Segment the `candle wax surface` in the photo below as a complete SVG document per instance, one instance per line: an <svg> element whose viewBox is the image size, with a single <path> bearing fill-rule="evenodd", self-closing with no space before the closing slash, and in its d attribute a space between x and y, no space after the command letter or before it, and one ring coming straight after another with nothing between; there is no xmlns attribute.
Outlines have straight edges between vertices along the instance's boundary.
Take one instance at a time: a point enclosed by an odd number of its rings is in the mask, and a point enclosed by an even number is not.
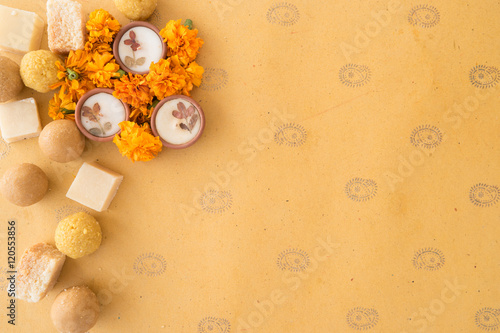
<svg viewBox="0 0 500 333"><path fill-rule="evenodd" d="M148 28L139 26L127 30L120 40L118 50L120 59L125 66L131 70L138 72L148 72L152 62L155 63L159 61L162 57L163 47L163 43L161 38L155 31ZM134 41L130 36L130 32L133 31L136 35ZM125 43L128 39L129 43L135 43L137 44L126 45ZM131 48L134 46L136 47L136 52Z"/></svg>
<svg viewBox="0 0 500 333"><path fill-rule="evenodd" d="M184 99L178 98L169 101L162 105L160 109L158 110L155 121L156 129L160 137L165 141L172 144L183 144L192 140L199 132L201 124L200 116L197 108L192 104ZM178 104L182 102L187 110L191 105L195 110L194 115L187 118L188 119L178 119L173 114L174 111L179 111ZM192 127L191 131L190 131L181 127L188 127L189 123L193 116L197 118L196 122Z"/></svg>
<svg viewBox="0 0 500 333"><path fill-rule="evenodd" d="M91 96L85 101L81 110L81 121L85 129L94 136L101 137L106 137L114 135L120 131L118 124L121 122L126 120L126 111L121 101L110 94L106 93L98 93ZM88 107L92 110L90 115L87 113L84 117L84 107ZM96 112L95 105L99 103L100 111Z"/></svg>

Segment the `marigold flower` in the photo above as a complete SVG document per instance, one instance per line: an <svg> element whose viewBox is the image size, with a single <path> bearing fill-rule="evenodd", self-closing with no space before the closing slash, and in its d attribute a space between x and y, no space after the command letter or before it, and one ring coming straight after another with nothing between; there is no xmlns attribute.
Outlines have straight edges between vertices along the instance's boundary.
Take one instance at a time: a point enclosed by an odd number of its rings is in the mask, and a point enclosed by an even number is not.
<svg viewBox="0 0 500 333"><path fill-rule="evenodd" d="M114 89L113 96L127 103L136 108L138 108L142 105L146 105L152 103L153 96L147 83L146 78L142 75L137 75L129 74L124 76L119 80L114 80Z"/></svg>
<svg viewBox="0 0 500 333"><path fill-rule="evenodd" d="M122 156L126 156L134 162L137 161L149 161L156 157L158 153L162 150L162 144L159 138L152 135L148 124L146 122L144 125L140 126L134 122L124 121L119 124L121 130L120 134L115 135L113 141L117 146Z"/></svg>
<svg viewBox="0 0 500 333"><path fill-rule="evenodd" d="M197 38L198 29L191 30L186 26L181 24L181 20L176 20L178 21L170 20L160 32L160 34L164 39L168 46L168 56L172 56L177 55L183 65L186 65L195 59L204 42L201 38Z"/></svg>
<svg viewBox="0 0 500 333"><path fill-rule="evenodd" d="M186 85L183 89L182 93L185 95L190 96L190 92L193 88L193 84L194 85L198 87L201 85L203 73L204 73L204 68L193 61L188 66L185 70L185 71L187 75Z"/></svg>
<svg viewBox="0 0 500 333"><path fill-rule="evenodd" d="M104 87L109 88L113 87L113 83L110 79L118 77L121 75L117 73L120 67L115 61L114 56L110 53L94 53L91 61L87 64L87 68L88 76L97 87Z"/></svg>
<svg viewBox="0 0 500 333"><path fill-rule="evenodd" d="M91 38L86 43L84 48L88 53L92 54L96 52L101 53L110 53L112 52L112 48L110 44L103 42L102 43L99 39L95 39Z"/></svg>
<svg viewBox="0 0 500 333"><path fill-rule="evenodd" d="M98 9L89 14L89 19L86 24L86 28L89 33L89 40L93 41L93 43L97 42L106 43L111 43L121 27L120 23L111 15L106 11L102 9Z"/></svg>
<svg viewBox="0 0 500 333"><path fill-rule="evenodd" d="M150 72L147 74L146 79L154 94L159 100L178 93L185 87L187 75L184 69L179 64L176 56L166 59L161 59L156 63L152 63L150 67Z"/></svg>
<svg viewBox="0 0 500 333"><path fill-rule="evenodd" d="M55 94L49 103L49 110L48 114L53 120L64 119L68 119L75 120L74 113L76 108L76 104L67 94L66 96L62 90L57 94Z"/></svg>
<svg viewBox="0 0 500 333"><path fill-rule="evenodd" d="M154 107L146 105L141 105L140 107L136 108L137 107L133 107L131 108L130 117L129 115L130 120L140 125L146 123L150 121L151 115L154 109Z"/></svg>
<svg viewBox="0 0 500 333"><path fill-rule="evenodd" d="M91 59L91 55L82 50L77 50L75 51L71 50L63 65L59 62L55 62L58 68L58 72L57 76L61 81L49 87L54 90L59 87L74 100L78 100L84 93L96 87L87 76L87 64Z"/></svg>

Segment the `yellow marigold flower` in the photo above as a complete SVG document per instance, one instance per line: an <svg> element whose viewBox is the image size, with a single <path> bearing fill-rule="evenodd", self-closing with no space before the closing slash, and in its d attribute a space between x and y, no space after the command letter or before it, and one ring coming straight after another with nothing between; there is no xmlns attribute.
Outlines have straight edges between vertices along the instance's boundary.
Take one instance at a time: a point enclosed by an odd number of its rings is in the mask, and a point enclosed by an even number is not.
<svg viewBox="0 0 500 333"><path fill-rule="evenodd" d="M182 93L185 95L190 96L190 92L193 88L193 85L197 86L198 88L201 84L202 78L204 71L203 67L199 65L195 62L193 60L188 66L185 70L185 71L187 75L186 85L183 89Z"/></svg>
<svg viewBox="0 0 500 333"><path fill-rule="evenodd" d="M140 126L134 122L124 121L119 124L121 130L120 134L115 135L113 141L117 146L122 156L126 156L134 162L137 161L149 161L156 157L158 153L162 150L162 144L159 138L152 135L148 123Z"/></svg>
<svg viewBox="0 0 500 333"><path fill-rule="evenodd" d="M96 52L101 53L110 53L112 52L112 48L110 44L103 42L102 42L98 39L94 39L90 38L86 43L85 45L85 49L88 53L92 54Z"/></svg>
<svg viewBox="0 0 500 333"><path fill-rule="evenodd" d="M95 88L95 85L89 79L85 78L81 78L77 80L62 81L51 86L50 87L51 89L55 89L59 87L61 88L61 92L66 95L73 100L77 100L81 98L86 92Z"/></svg>
<svg viewBox="0 0 500 333"><path fill-rule="evenodd" d="M186 26L182 25L180 20L175 21L171 19L160 32L160 34L164 39L168 46L168 56L172 56L177 55L184 66L188 64L195 59L204 42L201 38L197 38L198 29L191 30Z"/></svg>
<svg viewBox="0 0 500 333"><path fill-rule="evenodd" d="M55 94L49 103L49 110L48 114L53 120L64 119L68 119L75 120L74 114L76 107L76 103L67 95L60 91L58 94Z"/></svg>
<svg viewBox="0 0 500 333"><path fill-rule="evenodd" d="M121 76L117 72L120 68L111 53L105 53L101 54L96 52L93 56L91 61L87 64L87 68L88 76L97 87L104 87L109 88L113 87L113 82L111 82L111 78L115 78Z"/></svg>
<svg viewBox="0 0 500 333"><path fill-rule="evenodd" d="M65 60L64 65L59 62L55 62L58 68L58 72L57 76L61 81L51 86L50 89L55 89L59 87L74 100L78 99L87 91L96 87L94 85L87 76L87 65L91 58L90 54L82 50L78 50L74 51L70 51L68 56Z"/></svg>
<svg viewBox="0 0 500 333"><path fill-rule="evenodd" d="M183 68L179 64L176 56L166 59L161 59L156 63L152 63L150 67L150 72L147 74L146 79L154 94L159 100L178 93L185 87L187 74Z"/></svg>
<svg viewBox="0 0 500 333"><path fill-rule="evenodd" d="M146 78L142 75L137 75L129 74L124 76L119 80L114 80L114 89L113 96L134 107L138 108L142 105L146 105L152 103L153 96L147 83Z"/></svg>
<svg viewBox="0 0 500 333"><path fill-rule="evenodd" d="M102 9L98 9L89 14L89 19L86 24L86 28L89 34L90 40L95 42L98 40L103 43L111 43L121 27L120 23L111 15L106 11Z"/></svg>
<svg viewBox="0 0 500 333"><path fill-rule="evenodd" d="M64 72L69 68L81 75L85 72L87 64L91 58L91 54L82 50L71 50L65 60L65 66L58 66L61 71L62 68ZM60 73L58 74L67 77L68 73ZM64 78L57 76L61 79ZM59 62L55 63L58 64Z"/></svg>

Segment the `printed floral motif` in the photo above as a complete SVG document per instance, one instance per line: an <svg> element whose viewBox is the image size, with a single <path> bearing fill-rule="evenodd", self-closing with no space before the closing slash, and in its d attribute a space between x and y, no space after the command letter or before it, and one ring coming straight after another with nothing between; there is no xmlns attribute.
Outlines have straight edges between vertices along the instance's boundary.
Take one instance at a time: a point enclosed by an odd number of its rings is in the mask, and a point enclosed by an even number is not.
<svg viewBox="0 0 500 333"><path fill-rule="evenodd" d="M427 149L432 149L436 147L441 143L443 139L443 135L439 128L429 125L421 125L414 129L411 135L410 140L412 144L416 147L421 147Z"/></svg>
<svg viewBox="0 0 500 333"><path fill-rule="evenodd" d="M228 73L224 69L218 68L209 68L205 70L205 71L201 85L201 89L209 91L214 91L225 88L228 82Z"/></svg>
<svg viewBox="0 0 500 333"><path fill-rule="evenodd" d="M198 332L201 333L229 333L231 330L231 326L228 320L223 318L207 317L206 317L199 323L198 328Z"/></svg>
<svg viewBox="0 0 500 333"><path fill-rule="evenodd" d="M300 125L292 123L288 123L283 125L279 127L274 136L275 142L281 145L287 145L291 147L297 147L302 145L305 143L307 136L305 129Z"/></svg>
<svg viewBox="0 0 500 333"><path fill-rule="evenodd" d="M443 254L440 250L431 248L425 248L417 251L414 256L413 260L413 264L415 268L420 269L430 270L431 271L440 269L445 263L445 258Z"/></svg>
<svg viewBox="0 0 500 333"><path fill-rule="evenodd" d="M493 66L477 65L471 69L469 76L471 84L475 87L483 89L490 88L496 86L500 79L500 70Z"/></svg>
<svg viewBox="0 0 500 333"><path fill-rule="evenodd" d="M494 205L499 201L500 197L500 190L497 186L480 183L471 187L469 195L470 201L475 205L481 207L488 207Z"/></svg>
<svg viewBox="0 0 500 333"><path fill-rule="evenodd" d="M218 213L220 214L231 208L232 204L232 195L230 191L218 191L211 189L204 193L199 199L199 203L203 210L210 213Z"/></svg>
<svg viewBox="0 0 500 333"><path fill-rule="evenodd" d="M277 263L278 267L282 270L287 270L291 272L300 272L305 270L309 266L310 262L309 255L305 251L297 249L289 249L282 252L277 259Z"/></svg>
<svg viewBox="0 0 500 333"><path fill-rule="evenodd" d="M133 267L135 271L138 275L145 275L149 277L153 277L161 275L165 272L166 268L166 262L165 258L161 255L156 253L144 253L137 257L134 263Z"/></svg>
<svg viewBox="0 0 500 333"><path fill-rule="evenodd" d="M347 315L347 322L350 328L358 330L364 330L373 328L378 322L379 318L378 312L374 309L361 307L357 307L350 310Z"/></svg>
<svg viewBox="0 0 500 333"><path fill-rule="evenodd" d="M500 309L489 308L483 308L478 311L475 316L476 325L480 328L486 331L495 331L500 329Z"/></svg>
<svg viewBox="0 0 500 333"><path fill-rule="evenodd" d="M370 68L365 65L352 64L348 64L344 66L339 70L339 78L341 83L349 87L354 87L352 88L360 87L366 84L370 81L371 76L371 72Z"/></svg>
<svg viewBox="0 0 500 333"><path fill-rule="evenodd" d="M345 188L345 192L347 196L351 199L355 201L365 201L369 200L375 196L377 192L377 184L374 180L370 179L357 178L352 179L346 184Z"/></svg>
<svg viewBox="0 0 500 333"><path fill-rule="evenodd" d="M435 7L430 5L425 4L423 5L418 5L412 8L410 12L408 17L409 23L415 26L420 26L424 28L430 28L438 24L440 20L440 16L439 12Z"/></svg>
<svg viewBox="0 0 500 333"><path fill-rule="evenodd" d="M299 12L296 6L289 3L284 2L282 3L277 3L271 6L268 10L266 16L269 23L275 24L279 24L285 26L290 26L295 24L299 20L300 16Z"/></svg>

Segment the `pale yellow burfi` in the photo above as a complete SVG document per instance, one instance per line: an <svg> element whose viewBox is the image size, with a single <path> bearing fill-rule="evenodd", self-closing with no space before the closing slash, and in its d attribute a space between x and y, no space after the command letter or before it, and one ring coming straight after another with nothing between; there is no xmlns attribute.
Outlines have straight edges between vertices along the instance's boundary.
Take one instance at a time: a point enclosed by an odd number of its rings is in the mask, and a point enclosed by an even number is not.
<svg viewBox="0 0 500 333"><path fill-rule="evenodd" d="M36 103L33 98L28 98L23 100L2 104L0 104L0 129L2 138L9 143L15 142L21 140L39 136L42 129Z"/></svg>
<svg viewBox="0 0 500 333"><path fill-rule="evenodd" d="M99 165L94 163L83 163L76 177L66 195L69 198L83 205L100 212L107 210L117 191L123 179L123 176Z"/></svg>
<svg viewBox="0 0 500 333"><path fill-rule="evenodd" d="M0 5L0 49L23 53L39 49L43 34L44 22L36 13Z"/></svg>

